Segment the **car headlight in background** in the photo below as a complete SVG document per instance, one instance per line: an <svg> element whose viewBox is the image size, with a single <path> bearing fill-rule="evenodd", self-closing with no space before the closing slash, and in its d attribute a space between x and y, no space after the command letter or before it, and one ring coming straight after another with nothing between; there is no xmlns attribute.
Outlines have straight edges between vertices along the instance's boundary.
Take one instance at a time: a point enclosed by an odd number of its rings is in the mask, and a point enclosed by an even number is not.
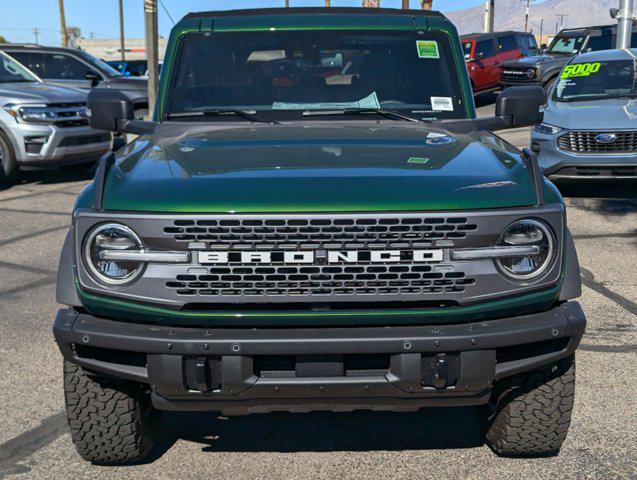
<svg viewBox="0 0 637 480"><path fill-rule="evenodd" d="M548 124L542 123L540 124L532 127L535 132L546 135L553 135L558 133L562 131L563 129L559 127Z"/></svg>
<svg viewBox="0 0 637 480"><path fill-rule="evenodd" d="M3 107L18 123L52 123L62 120L76 120L88 118L88 110L86 106L73 106L67 107L40 105L34 105L8 104Z"/></svg>
<svg viewBox="0 0 637 480"><path fill-rule="evenodd" d="M107 285L123 285L133 282L143 271L145 264L137 261L125 260L117 260L105 258L103 253L115 251L123 253L127 251L136 252L142 249L142 243L138 236L127 226L115 223L109 223L97 226L87 234L83 247L83 260L87 269L98 282Z"/></svg>
<svg viewBox="0 0 637 480"><path fill-rule="evenodd" d="M523 246L536 246L535 253L522 256L512 256L495 260L500 270L506 277L518 281L532 281L541 277L549 268L555 257L555 240L550 227L541 221L530 219L525 219L514 222L503 231L497 243L498 247Z"/></svg>

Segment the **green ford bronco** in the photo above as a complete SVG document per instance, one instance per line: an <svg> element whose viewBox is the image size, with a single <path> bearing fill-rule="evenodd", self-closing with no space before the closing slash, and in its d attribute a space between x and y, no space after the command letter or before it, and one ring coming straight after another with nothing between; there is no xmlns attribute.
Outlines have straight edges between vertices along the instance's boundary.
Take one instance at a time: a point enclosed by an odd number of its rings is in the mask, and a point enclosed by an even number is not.
<svg viewBox="0 0 637 480"><path fill-rule="evenodd" d="M101 159L94 182L79 195L59 265L58 302L67 306L58 312L53 331L64 358L65 400L73 440L83 458L100 463L137 462L151 451L160 411L219 411L226 415L265 412L351 411L358 409L411 411L430 406L475 406L484 417L486 442L500 455L544 455L557 453L566 437L573 404L575 380L574 352L585 329L585 318L575 298L581 294L578 263L559 191L541 175L534 153L516 149L490 131L538 124L545 99L541 87L514 87L498 97L495 117L478 119L457 31L443 15L431 12L334 8L230 11L189 14L176 25L169 40L153 122L134 119L132 102L116 90L93 90L88 98L93 128L140 135L136 141Z"/></svg>

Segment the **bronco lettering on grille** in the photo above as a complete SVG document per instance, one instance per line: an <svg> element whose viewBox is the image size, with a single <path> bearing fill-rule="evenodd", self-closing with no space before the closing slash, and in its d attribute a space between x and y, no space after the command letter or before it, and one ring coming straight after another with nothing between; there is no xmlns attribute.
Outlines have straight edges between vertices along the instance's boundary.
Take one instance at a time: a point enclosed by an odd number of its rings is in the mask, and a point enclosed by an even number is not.
<svg viewBox="0 0 637 480"><path fill-rule="evenodd" d="M326 263L330 264L349 263L396 263L403 262L424 263L441 262L443 258L443 250L439 249L431 250L382 250L360 251L250 251L198 251L198 260L200 264L268 264L272 263L293 264L305 264Z"/></svg>

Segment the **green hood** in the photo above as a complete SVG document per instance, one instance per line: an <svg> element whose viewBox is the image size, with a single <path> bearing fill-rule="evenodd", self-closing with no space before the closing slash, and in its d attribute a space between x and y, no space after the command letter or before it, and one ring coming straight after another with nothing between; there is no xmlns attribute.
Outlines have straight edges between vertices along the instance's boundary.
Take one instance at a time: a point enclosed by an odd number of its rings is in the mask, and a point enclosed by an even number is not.
<svg viewBox="0 0 637 480"><path fill-rule="evenodd" d="M103 205L105 210L155 212L206 213L312 212L343 211L411 211L502 208L534 205L536 199L532 180L517 151L493 134L452 135L445 131L407 123L385 124L353 124L349 122L229 126L161 123L152 136L144 136L118 153L116 163L106 178Z"/></svg>

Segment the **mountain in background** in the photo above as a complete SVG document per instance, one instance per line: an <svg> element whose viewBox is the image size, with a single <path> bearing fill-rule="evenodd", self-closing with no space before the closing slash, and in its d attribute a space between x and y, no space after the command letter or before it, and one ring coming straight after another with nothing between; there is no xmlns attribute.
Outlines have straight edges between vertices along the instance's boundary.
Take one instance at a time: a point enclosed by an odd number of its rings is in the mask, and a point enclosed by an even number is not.
<svg viewBox="0 0 637 480"><path fill-rule="evenodd" d="M618 7L620 0L547 0L532 2L530 10L529 27L537 37L540 32L541 19L544 18L543 35L555 35L556 23L559 29L598 25L603 25L616 23L616 21L610 18L609 11L610 7ZM526 0L495 0L495 27L496 31L512 30L523 31ZM476 32L481 32L483 27L484 4L468 9L443 12L455 24L460 34ZM560 26L560 15L564 13L563 27Z"/></svg>

